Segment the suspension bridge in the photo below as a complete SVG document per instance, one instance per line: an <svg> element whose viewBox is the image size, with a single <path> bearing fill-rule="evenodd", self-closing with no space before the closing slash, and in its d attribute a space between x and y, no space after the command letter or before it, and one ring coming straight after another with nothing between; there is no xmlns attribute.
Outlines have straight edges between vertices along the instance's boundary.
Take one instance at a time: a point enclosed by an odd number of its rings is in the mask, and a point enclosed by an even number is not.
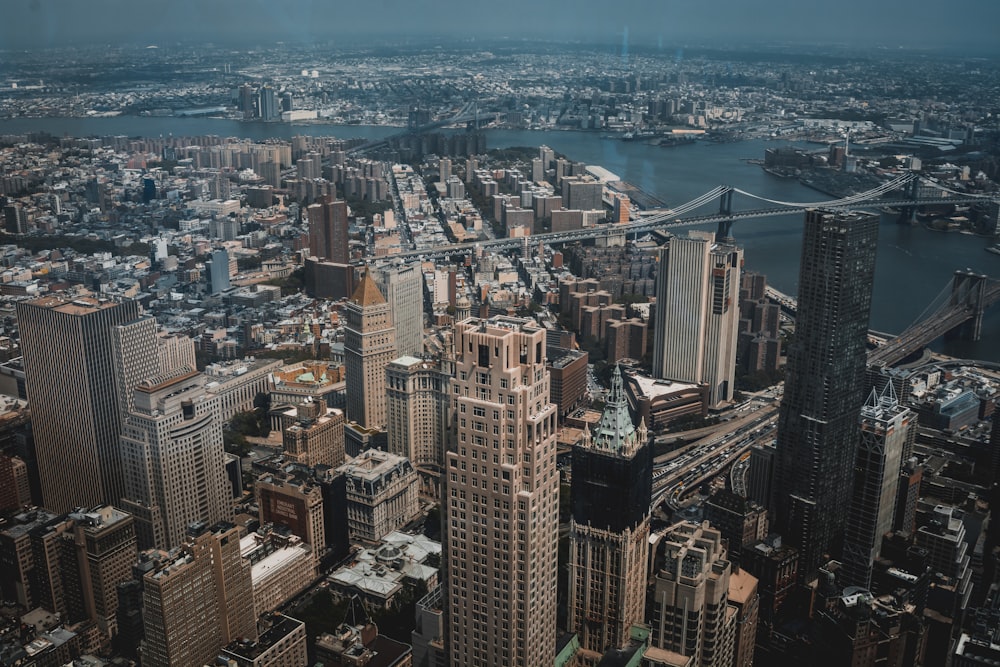
<svg viewBox="0 0 1000 667"><path fill-rule="evenodd" d="M945 286L937 296L906 330L870 352L868 359L869 365L891 365L896 364L941 336L956 335L968 340L979 340L982 332L982 321L985 310L1000 301L1000 281L969 271L956 271L951 282Z"/></svg>
<svg viewBox="0 0 1000 667"><path fill-rule="evenodd" d="M809 202L788 202L763 197L738 188L721 185L688 202L672 208L655 210L635 221L618 224L608 224L573 230L538 234L519 238L506 238L448 245L429 249L412 250L394 254L392 258L442 259L474 253L521 249L527 255L531 246L603 239L607 241L650 233L709 224L717 224L716 239L730 239L732 224L739 220L801 214L813 208L838 209L889 207L913 211L923 205L986 203L996 207L1000 198L958 192L912 172L886 182L870 190L838 199ZM888 341L869 355L869 364L894 365L942 335L956 333L969 340L979 340L984 310L1000 301L1000 281L967 271L958 271L953 279L915 322L898 336ZM734 194L771 205L765 208L737 210L733 207ZM700 215L689 215L718 200L718 211ZM927 191L935 191L934 196L927 196Z"/></svg>
<svg viewBox="0 0 1000 667"><path fill-rule="evenodd" d="M733 222L740 220L801 214L812 208L842 209L876 207L889 207L911 209L926 205L940 204L997 203L999 199L978 195L971 195L950 190L931 180L910 172L864 192L837 199L811 202L791 202L769 199L735 187L721 185L686 203L668 209L654 209L637 220L626 223L598 225L581 229L535 234L527 237L498 239L454 244L438 247L404 251L391 256L402 259L417 258L433 260L483 251L490 252L523 248L540 244L559 244L602 239L607 240L709 224L717 224L716 236L720 239L730 239ZM734 193L772 206L765 208L736 210L733 206ZM719 201L717 212L699 215L688 215L716 201ZM942 193L932 197L921 196L921 185L928 185ZM895 196L888 196L899 191L903 191Z"/></svg>

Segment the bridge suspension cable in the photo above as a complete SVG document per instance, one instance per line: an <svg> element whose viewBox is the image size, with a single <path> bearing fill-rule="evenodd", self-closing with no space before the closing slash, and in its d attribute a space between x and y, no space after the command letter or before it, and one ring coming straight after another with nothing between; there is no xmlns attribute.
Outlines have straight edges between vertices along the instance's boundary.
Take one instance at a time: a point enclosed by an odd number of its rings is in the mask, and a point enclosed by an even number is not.
<svg viewBox="0 0 1000 667"><path fill-rule="evenodd" d="M906 329L912 328L949 307L951 305L952 281L948 280L942 289L926 307Z"/></svg>
<svg viewBox="0 0 1000 667"><path fill-rule="evenodd" d="M869 200L880 196L898 188L917 177L912 174L907 174L865 192L835 200L830 200L819 202L789 202L767 198L736 188L732 190L746 196L761 201L777 205L798 208L810 208L843 206Z"/></svg>
<svg viewBox="0 0 1000 667"><path fill-rule="evenodd" d="M717 187L693 200L680 205L675 208L665 210L652 216L643 222L647 222L651 219L664 219L672 217L677 217L700 207L710 202L730 189L725 186L717 186Z"/></svg>
<svg viewBox="0 0 1000 667"><path fill-rule="evenodd" d="M944 186L941 184L926 177L921 176L919 179L922 184L925 184L941 191L956 195L962 197L985 199L989 200L994 198L989 195L983 194L967 193L954 190Z"/></svg>

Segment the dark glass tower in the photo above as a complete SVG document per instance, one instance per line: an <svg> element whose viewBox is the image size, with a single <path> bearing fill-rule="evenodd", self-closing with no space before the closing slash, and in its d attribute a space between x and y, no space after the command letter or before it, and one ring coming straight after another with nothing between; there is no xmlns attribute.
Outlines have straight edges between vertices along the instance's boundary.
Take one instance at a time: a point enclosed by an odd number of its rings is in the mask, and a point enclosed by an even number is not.
<svg viewBox="0 0 1000 667"><path fill-rule="evenodd" d="M620 370L616 367L606 408L596 429L573 449L572 464L568 615L568 626L578 634L583 653L596 661L609 648L621 648L628 642L630 625L642 622L648 563L649 524L652 478L652 454L644 424L634 427L623 390Z"/></svg>
<svg viewBox="0 0 1000 667"><path fill-rule="evenodd" d="M859 415L865 396L866 345L876 253L878 218L869 214L821 210L807 210L801 258L795 340L789 348L784 396L780 407L773 503L777 529L799 553L799 577L805 577L817 570L826 555L832 555L843 529L850 502L853 465L859 429Z"/></svg>

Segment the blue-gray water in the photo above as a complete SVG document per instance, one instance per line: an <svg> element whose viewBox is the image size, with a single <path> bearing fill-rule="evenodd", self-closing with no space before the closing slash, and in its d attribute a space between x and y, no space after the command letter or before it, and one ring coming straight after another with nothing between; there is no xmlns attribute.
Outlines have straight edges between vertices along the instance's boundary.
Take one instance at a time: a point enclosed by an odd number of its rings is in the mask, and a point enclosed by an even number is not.
<svg viewBox="0 0 1000 667"><path fill-rule="evenodd" d="M574 160L600 165L673 205L687 202L723 183L772 199L797 202L818 202L829 198L792 180L775 178L744 159L762 157L768 142L758 141L724 144L697 143L667 148L653 147L640 142L621 142L592 133L489 130L488 146L497 147L547 145ZM946 234L884 222L881 227L871 323L873 329L896 333L912 323L947 284L954 270L967 268L1000 279L1000 256L985 252L988 240L958 233ZM212 134L260 139L271 137L289 138L296 134L329 135L347 138L377 138L399 131L395 128L381 127L252 123L204 118L155 118L121 117L77 119L9 119L0 121L0 135L44 130L55 135L83 136L113 134L141 136ZM802 220L797 215L736 222L733 235L745 249L746 268L766 273L770 283L783 292L796 295ZM934 346L948 354L1000 361L1000 306L986 316L982 340L977 343L953 341ZM736 195L735 208L756 208L764 206Z"/></svg>

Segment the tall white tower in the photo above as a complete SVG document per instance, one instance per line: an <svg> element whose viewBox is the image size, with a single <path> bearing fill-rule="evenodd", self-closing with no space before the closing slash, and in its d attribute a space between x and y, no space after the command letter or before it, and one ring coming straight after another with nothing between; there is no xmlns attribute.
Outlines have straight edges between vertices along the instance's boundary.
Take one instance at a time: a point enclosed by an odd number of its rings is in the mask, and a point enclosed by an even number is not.
<svg viewBox="0 0 1000 667"><path fill-rule="evenodd" d="M660 253L657 291L653 370L655 377L690 383L707 384L709 388L709 407L716 407L732 400L735 389L735 367L739 314L739 287L744 251L736 246L715 242L713 233L693 231L688 238L672 237Z"/></svg>

